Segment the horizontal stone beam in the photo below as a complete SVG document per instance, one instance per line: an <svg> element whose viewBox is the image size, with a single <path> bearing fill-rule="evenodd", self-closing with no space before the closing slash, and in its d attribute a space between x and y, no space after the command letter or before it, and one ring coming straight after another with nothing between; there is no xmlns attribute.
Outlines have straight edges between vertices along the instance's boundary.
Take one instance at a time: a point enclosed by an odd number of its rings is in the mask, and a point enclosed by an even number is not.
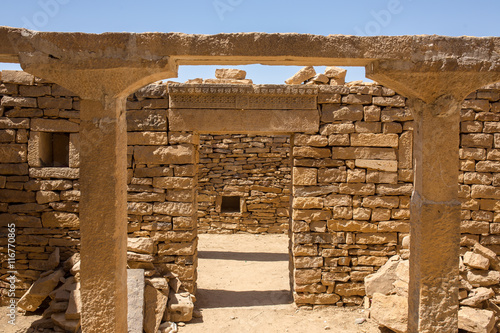
<svg viewBox="0 0 500 333"><path fill-rule="evenodd" d="M396 60L419 61L455 58L464 65L469 65L477 62L491 64L490 71L499 68L500 37L396 36L359 36L331 35L327 36L291 33L228 33L213 35L205 35L174 33L108 33L100 34L78 33L38 32L18 28L0 27L0 62L19 62L18 55L22 53L30 54L38 50L56 63L71 63L86 67L93 66L97 69L128 65L140 59L159 60L167 57L181 65L238 65L259 63L269 65L329 65L364 66L375 60ZM93 58L101 60L92 63Z"/></svg>
<svg viewBox="0 0 500 333"><path fill-rule="evenodd" d="M314 133L319 131L319 125L320 119L318 110L240 110L218 109L170 109L168 117L169 121L169 129L172 131L194 131L200 133L209 133L213 134L228 133L232 133L237 134L241 133L260 134L284 134L296 132Z"/></svg>

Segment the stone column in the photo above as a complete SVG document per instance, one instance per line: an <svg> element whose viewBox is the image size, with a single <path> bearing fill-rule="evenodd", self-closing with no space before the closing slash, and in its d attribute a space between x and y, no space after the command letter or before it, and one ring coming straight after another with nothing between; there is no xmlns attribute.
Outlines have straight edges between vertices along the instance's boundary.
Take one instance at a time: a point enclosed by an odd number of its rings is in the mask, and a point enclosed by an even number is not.
<svg viewBox="0 0 500 333"><path fill-rule="evenodd" d="M414 141L414 189L411 201L411 223L409 309L409 332L458 332L458 305L459 252L460 230L460 203L458 196L460 103L450 96L444 96L431 103L427 103L412 97L409 104L415 118Z"/></svg>
<svg viewBox="0 0 500 333"><path fill-rule="evenodd" d="M85 332L127 332L127 282L126 259L127 246L126 183L126 154L127 150L125 106L125 97L104 102L86 99L81 100L80 149L80 176L81 196L80 200L81 262L81 292L83 308L81 322Z"/></svg>

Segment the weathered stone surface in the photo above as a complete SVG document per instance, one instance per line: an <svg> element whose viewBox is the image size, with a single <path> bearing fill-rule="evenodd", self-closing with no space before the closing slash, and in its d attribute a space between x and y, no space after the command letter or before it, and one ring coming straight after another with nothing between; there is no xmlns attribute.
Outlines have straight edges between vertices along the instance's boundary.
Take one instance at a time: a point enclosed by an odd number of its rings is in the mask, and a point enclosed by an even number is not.
<svg viewBox="0 0 500 333"><path fill-rule="evenodd" d="M408 332L408 302L405 297L394 295L387 296L376 292L373 296L370 316L380 325L388 328L397 333L404 333Z"/></svg>
<svg viewBox="0 0 500 333"><path fill-rule="evenodd" d="M360 159L356 159L355 162L356 167L365 168L373 170L385 171L390 172L394 172L398 170L398 162L396 161L384 160L376 160Z"/></svg>
<svg viewBox="0 0 500 333"><path fill-rule="evenodd" d="M354 146L379 147L398 147L399 142L399 138L397 134L384 134L362 133L356 133L351 135L351 145Z"/></svg>
<svg viewBox="0 0 500 333"><path fill-rule="evenodd" d="M76 123L71 121L59 119L52 119L36 118L31 120L31 124L30 128L32 131L47 132L79 132L79 125Z"/></svg>
<svg viewBox="0 0 500 333"><path fill-rule="evenodd" d="M80 224L79 218L77 214L62 212L56 212L46 212L42 213L42 225L46 228L66 228L75 229L79 228Z"/></svg>
<svg viewBox="0 0 500 333"><path fill-rule="evenodd" d="M397 280L396 270L400 262L399 256L392 256L376 273L366 276L364 279L366 295L372 297L376 293L380 293L385 295L389 295L394 289L393 283Z"/></svg>
<svg viewBox="0 0 500 333"><path fill-rule="evenodd" d="M167 305L168 297L150 285L146 285L144 291L144 315L143 328L146 333L157 333L159 327L165 311Z"/></svg>
<svg viewBox="0 0 500 333"><path fill-rule="evenodd" d="M167 131L167 110L128 110L127 113L127 131Z"/></svg>
<svg viewBox="0 0 500 333"><path fill-rule="evenodd" d="M127 269L128 305L127 319L128 325L128 333L143 333L144 308L144 294L145 290L144 275L144 269Z"/></svg>
<svg viewBox="0 0 500 333"><path fill-rule="evenodd" d="M19 163L27 161L27 146L24 144L0 144L0 163Z"/></svg>
<svg viewBox="0 0 500 333"><path fill-rule="evenodd" d="M172 290L169 295L168 305L167 320L174 322L187 322L191 320L193 316L194 305L190 294L186 293L176 293Z"/></svg>
<svg viewBox="0 0 500 333"><path fill-rule="evenodd" d="M458 328L469 332L480 333L489 333L493 330L495 323L495 317L493 311L487 310L476 309L468 307L461 307L458 312Z"/></svg>
<svg viewBox="0 0 500 333"><path fill-rule="evenodd" d="M173 146L162 146L158 147L154 146L134 146L134 158L137 164L194 164L195 160L195 151L193 145L177 145Z"/></svg>
<svg viewBox="0 0 500 333"><path fill-rule="evenodd" d="M35 311L43 301L54 289L58 285L60 278L64 276L64 270L60 269L39 279L34 283L18 302L17 306L27 311Z"/></svg>
<svg viewBox="0 0 500 333"><path fill-rule="evenodd" d="M194 213L194 208L191 203L169 202L158 203L156 202L153 207L153 212L159 214L174 216L190 216Z"/></svg>
<svg viewBox="0 0 500 333"><path fill-rule="evenodd" d="M473 287L485 287L494 285L500 283L500 272L496 271L471 270L467 272L467 279Z"/></svg>
<svg viewBox="0 0 500 333"><path fill-rule="evenodd" d="M141 237L142 238L128 238L127 241L128 241L127 246L127 250L132 252L148 254L153 254L154 252L154 243L153 239Z"/></svg>
<svg viewBox="0 0 500 333"><path fill-rule="evenodd" d="M164 132L127 132L127 143L130 147L130 145L168 145L168 134Z"/></svg>
<svg viewBox="0 0 500 333"><path fill-rule="evenodd" d="M460 305L463 305L473 307L481 307L482 303L487 300L492 298L496 295L495 294L493 290L489 288L479 287L481 288L474 289L470 292L468 296L460 301Z"/></svg>

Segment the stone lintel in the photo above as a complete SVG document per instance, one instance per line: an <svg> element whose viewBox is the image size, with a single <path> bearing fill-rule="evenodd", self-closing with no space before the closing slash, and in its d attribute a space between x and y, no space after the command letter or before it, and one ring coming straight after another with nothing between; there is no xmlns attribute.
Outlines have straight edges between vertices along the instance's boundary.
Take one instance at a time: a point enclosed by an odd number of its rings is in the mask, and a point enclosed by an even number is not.
<svg viewBox="0 0 500 333"><path fill-rule="evenodd" d="M319 114L318 110L246 110L224 109L171 109L168 116L169 120L169 131L192 131L202 133L208 133L217 134L221 133L232 134L246 133L253 134L286 134L295 132L316 133L319 129Z"/></svg>
<svg viewBox="0 0 500 333"><path fill-rule="evenodd" d="M285 86L281 85L234 85L226 84L222 85L192 84L170 84L168 87L170 106L171 109L184 109L188 108L195 109L199 108L204 109L209 108L226 109L265 110L309 109L313 110L317 110L317 102L318 88L298 85Z"/></svg>

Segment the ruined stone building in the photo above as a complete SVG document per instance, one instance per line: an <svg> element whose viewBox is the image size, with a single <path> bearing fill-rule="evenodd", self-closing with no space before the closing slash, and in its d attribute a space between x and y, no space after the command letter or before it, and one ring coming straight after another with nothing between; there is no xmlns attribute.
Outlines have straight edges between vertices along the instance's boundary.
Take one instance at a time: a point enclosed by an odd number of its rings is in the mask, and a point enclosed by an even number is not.
<svg viewBox="0 0 500 333"><path fill-rule="evenodd" d="M16 268L20 279L16 293L19 298L42 273L54 267L53 253L58 250L62 261L79 251L82 257L80 273L82 302L86 305L81 322L88 331L122 332L126 326L126 267L144 269L146 278L177 278L187 292L196 293L197 232L288 233L291 241L290 260L295 304L360 305L366 292L363 278L377 271L393 254L409 255L402 242L410 233L409 332L456 332L458 315L460 258L476 242L500 254L500 88L492 83L500 81L499 38L419 36L384 37L312 36L289 34L234 34L211 36L174 34L105 34L101 35L42 33L2 27L0 31L0 61L21 63L26 72L3 71L0 80L0 233L8 235L7 224L16 223ZM378 84L317 84L257 85L229 82L149 83L175 76L179 65L192 64L326 65L365 66L368 76ZM0 291L3 297L9 289L7 261L2 261ZM3 258L7 257L8 238L2 236L0 246ZM477 275L489 275L494 266Z"/></svg>

